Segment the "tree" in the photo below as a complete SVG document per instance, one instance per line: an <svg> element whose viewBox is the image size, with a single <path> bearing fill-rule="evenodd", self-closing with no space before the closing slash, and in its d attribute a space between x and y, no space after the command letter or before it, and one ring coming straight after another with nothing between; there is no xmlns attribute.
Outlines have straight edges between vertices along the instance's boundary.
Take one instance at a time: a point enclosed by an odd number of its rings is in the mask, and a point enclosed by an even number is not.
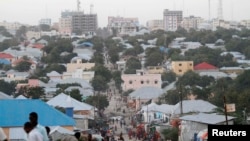
<svg viewBox="0 0 250 141"><path fill-rule="evenodd" d="M172 127L174 128L164 129L162 132L162 133L164 137L165 140L178 141L178 131L179 131L177 127Z"/></svg>
<svg viewBox="0 0 250 141"><path fill-rule="evenodd" d="M107 107L109 106L109 102L107 96L103 95L97 95L93 96L89 96L86 100L85 102L91 105L93 105L99 109L97 110L103 110Z"/></svg>
<svg viewBox="0 0 250 141"><path fill-rule="evenodd" d="M70 91L69 95L73 98L79 101L82 101L82 97L79 90L77 89L72 89L74 90Z"/></svg>
<svg viewBox="0 0 250 141"><path fill-rule="evenodd" d="M111 74L110 70L107 70L109 69L105 67L105 66L97 64L97 66L96 64L94 68L95 74L95 76L99 76L103 77L105 82L107 83L110 82L111 78L112 78L112 74Z"/></svg>
<svg viewBox="0 0 250 141"><path fill-rule="evenodd" d="M21 62L17 64L14 68L16 70L20 72L25 72L30 70L31 62L27 61L21 61Z"/></svg>
<svg viewBox="0 0 250 141"><path fill-rule="evenodd" d="M157 51L155 51L151 53L149 53L146 55L146 59L145 66L157 66L161 65L164 59L164 57L162 53L161 54L159 50Z"/></svg>
<svg viewBox="0 0 250 141"><path fill-rule="evenodd" d="M95 76L91 81L92 86L96 92L97 90L98 92L107 90L108 86L107 82L105 77L101 75L95 75Z"/></svg>
<svg viewBox="0 0 250 141"><path fill-rule="evenodd" d="M121 84L123 81L121 78L121 71L115 71L112 73L112 77L115 82L115 84L116 88L120 90L121 88Z"/></svg>
<svg viewBox="0 0 250 141"><path fill-rule="evenodd" d="M8 95L12 95L16 90L16 88L17 82L13 81L7 82L2 79L0 81L0 92L2 92Z"/></svg>
<svg viewBox="0 0 250 141"><path fill-rule="evenodd" d="M137 69L141 69L142 66L140 61L136 58L134 57L132 57L128 59L126 63L126 68L128 69L132 69L136 70Z"/></svg>
<svg viewBox="0 0 250 141"><path fill-rule="evenodd" d="M43 97L41 96L45 96L45 93L43 87L29 87L27 90L27 96L30 98L35 99L39 99Z"/></svg>
<svg viewBox="0 0 250 141"><path fill-rule="evenodd" d="M42 31L50 31L50 26L46 24L40 24L39 26Z"/></svg>

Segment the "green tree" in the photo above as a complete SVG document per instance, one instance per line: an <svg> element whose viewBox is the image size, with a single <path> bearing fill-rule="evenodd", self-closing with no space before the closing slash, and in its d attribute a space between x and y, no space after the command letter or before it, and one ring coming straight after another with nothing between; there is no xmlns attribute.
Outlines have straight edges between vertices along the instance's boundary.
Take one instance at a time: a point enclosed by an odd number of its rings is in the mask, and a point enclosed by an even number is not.
<svg viewBox="0 0 250 141"><path fill-rule="evenodd" d="M97 90L98 92L107 90L108 86L106 78L101 75L95 75L95 76L91 81L92 86L96 92Z"/></svg>
<svg viewBox="0 0 250 141"><path fill-rule="evenodd" d="M102 76L103 77L105 82L107 83L110 82L111 78L112 78L112 74L111 74L110 70L107 70L109 69L105 67L105 66L97 64L97 66L96 64L94 68L95 74L95 76Z"/></svg>
<svg viewBox="0 0 250 141"><path fill-rule="evenodd" d="M20 72L25 72L30 70L31 62L27 61L22 61L18 63L14 68L16 70Z"/></svg>
<svg viewBox="0 0 250 141"><path fill-rule="evenodd" d="M82 97L79 90L77 89L72 89L74 90L70 91L69 95L73 98L79 101L82 101Z"/></svg>
<svg viewBox="0 0 250 141"><path fill-rule="evenodd" d="M15 90L16 91L15 87L16 89L17 82L13 81L7 82L2 79L0 81L0 92L2 92L8 95L10 95L14 94Z"/></svg>
<svg viewBox="0 0 250 141"><path fill-rule="evenodd" d="M93 96L89 96L86 100L85 102L98 108L98 110L103 110L107 107L109 106L109 102L107 96L103 95L97 95Z"/></svg>
<svg viewBox="0 0 250 141"><path fill-rule="evenodd" d="M164 137L165 140L178 141L178 128L174 127L173 128L165 129L162 131L162 133Z"/></svg>
<svg viewBox="0 0 250 141"><path fill-rule="evenodd" d="M27 90L27 94L29 98L36 99L44 98L42 97L46 95L45 94L43 87L29 87Z"/></svg>
<svg viewBox="0 0 250 141"><path fill-rule="evenodd" d="M121 71L115 71L112 73L112 77L115 82L115 85L118 90L121 90L121 85L123 81L121 78Z"/></svg>

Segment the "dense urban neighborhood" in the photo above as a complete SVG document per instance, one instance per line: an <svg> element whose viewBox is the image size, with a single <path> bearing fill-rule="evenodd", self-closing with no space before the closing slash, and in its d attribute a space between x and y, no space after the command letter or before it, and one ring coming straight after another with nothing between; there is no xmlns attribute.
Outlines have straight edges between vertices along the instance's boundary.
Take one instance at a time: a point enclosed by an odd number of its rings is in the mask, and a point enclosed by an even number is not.
<svg viewBox="0 0 250 141"><path fill-rule="evenodd" d="M4 21L0 23L0 125L9 141L26 141L26 134L23 127L25 122L29 120L29 115L32 111L37 113L39 123L50 128L48 135L52 141L77 140L76 138L68 139L77 133L81 133L79 140L87 141L89 134L96 141L117 141L121 140L130 141L134 140L147 141L206 141L208 134L208 125L248 125L250 120L250 21L232 22L224 20L220 17L207 20L195 16L183 17L182 11L163 10L163 19L147 21L147 26L140 25L138 18L130 17L108 17L108 26L103 28L98 27L97 13L86 14L78 9L75 11L63 11L58 22L52 25L51 19L41 19L38 25L29 25Z"/></svg>

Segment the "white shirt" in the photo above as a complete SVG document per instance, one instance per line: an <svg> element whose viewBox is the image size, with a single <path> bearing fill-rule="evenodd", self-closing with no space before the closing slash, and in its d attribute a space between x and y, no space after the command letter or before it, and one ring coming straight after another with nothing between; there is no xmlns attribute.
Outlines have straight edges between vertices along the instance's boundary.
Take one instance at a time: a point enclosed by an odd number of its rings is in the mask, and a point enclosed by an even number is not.
<svg viewBox="0 0 250 141"><path fill-rule="evenodd" d="M43 137L41 133L35 128L31 130L27 137L27 141L43 141Z"/></svg>
<svg viewBox="0 0 250 141"><path fill-rule="evenodd" d="M0 126L0 141L2 141L6 139L7 139L7 137L2 128Z"/></svg>

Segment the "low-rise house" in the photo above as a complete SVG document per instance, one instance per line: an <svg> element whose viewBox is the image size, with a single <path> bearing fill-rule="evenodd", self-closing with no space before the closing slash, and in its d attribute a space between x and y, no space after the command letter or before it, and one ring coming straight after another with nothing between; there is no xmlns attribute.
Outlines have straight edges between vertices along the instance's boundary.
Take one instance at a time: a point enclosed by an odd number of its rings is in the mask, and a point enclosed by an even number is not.
<svg viewBox="0 0 250 141"><path fill-rule="evenodd" d="M28 72L19 72L14 70L10 70L6 72L6 76L7 75L4 79L6 81L14 81L27 80L30 75Z"/></svg>
<svg viewBox="0 0 250 141"><path fill-rule="evenodd" d="M236 118L231 116L227 116L227 122L225 116L226 115L220 115L215 113L211 114L201 113L196 114L188 115L180 117L181 123L180 128L180 132L179 137L180 141L194 140L195 134L197 135L199 131L207 130L209 124L210 125L225 125L228 121L228 125L233 125Z"/></svg>
<svg viewBox="0 0 250 141"><path fill-rule="evenodd" d="M73 72L77 70L75 69L89 70L93 68L94 66L95 68L95 63L83 63L82 60L83 59L77 58L73 59L72 59L70 63L67 64L67 72Z"/></svg>
<svg viewBox="0 0 250 141"><path fill-rule="evenodd" d="M55 71L51 71L51 72L46 74L47 77L49 77L49 79L54 81L61 80L62 79L62 75L59 73Z"/></svg>
<svg viewBox="0 0 250 141"><path fill-rule="evenodd" d="M23 126L26 121L29 121L29 113L34 112L35 112L39 115L38 121L41 125L48 126L60 126L72 131L74 130L75 124L74 118L69 116L71 115L67 115L59 111L40 100L28 99L11 99L7 100L0 100L0 115L4 115L5 116L0 116L0 125L4 130L7 135L9 141L10 140L24 140L25 138L25 133L23 129Z"/></svg>
<svg viewBox="0 0 250 141"><path fill-rule="evenodd" d="M174 105L163 104L159 105L153 102L149 104L144 106L141 108L139 113L141 113L143 118L144 122L150 123L151 122L157 121L157 120L167 124L170 124L170 119Z"/></svg>
<svg viewBox="0 0 250 141"><path fill-rule="evenodd" d="M139 89L139 88L148 86L151 87L155 87L161 89L162 80L161 79L161 74L149 74L142 71L137 70L137 74L122 74L121 77L123 81L122 86L122 90L125 91L129 90L130 89L135 89L133 90Z"/></svg>
<svg viewBox="0 0 250 141"><path fill-rule="evenodd" d="M76 69L75 71L71 72L64 72L62 75L63 79L72 78L78 78L88 81L86 82L90 82L94 77L95 72L93 71L88 71L81 69Z"/></svg>
<svg viewBox="0 0 250 141"><path fill-rule="evenodd" d="M147 68L147 72L150 74L161 74L165 72L165 70L163 66L148 66Z"/></svg>
<svg viewBox="0 0 250 141"><path fill-rule="evenodd" d="M14 67L21 63L25 62L29 62L31 65L30 66L30 70L35 70L37 65L37 62L35 62L31 60L26 60L22 58L18 59L12 62L12 67Z"/></svg>
<svg viewBox="0 0 250 141"><path fill-rule="evenodd" d="M182 75L188 71L192 70L190 71L193 71L194 70L193 61L172 61L171 64L171 70L177 75Z"/></svg>
<svg viewBox="0 0 250 141"><path fill-rule="evenodd" d="M60 93L60 94L56 96L48 101L47 100L47 104L52 106L55 107L59 107L64 108L71 107L73 111L72 110L72 114L78 124L76 124L77 127L86 130L88 127L88 119L93 119L96 108L86 103L82 102L79 101L71 97L70 96L63 93ZM80 121L82 122L77 122Z"/></svg>
<svg viewBox="0 0 250 141"><path fill-rule="evenodd" d="M144 86L146 87L142 87L130 93L129 96L130 99L129 102L133 102L135 100L135 107L137 110L139 106L140 108L140 105L145 103L150 100L155 101L157 101L160 96L163 95L164 91L160 88L149 86Z"/></svg>
<svg viewBox="0 0 250 141"><path fill-rule="evenodd" d="M228 74L240 74L244 72L244 69L240 67L222 67L221 66L220 71Z"/></svg>
<svg viewBox="0 0 250 141"><path fill-rule="evenodd" d="M173 110L172 117L180 117L178 116L188 114L195 113L212 113L216 111L214 110L218 107L206 101L202 100L184 100L182 101L177 103L174 108Z"/></svg>
<svg viewBox="0 0 250 141"><path fill-rule="evenodd" d="M214 71L218 72L220 70L218 68L206 62L203 62L194 66L194 71L196 72L200 72L205 71L206 72L210 71L210 72Z"/></svg>
<svg viewBox="0 0 250 141"><path fill-rule="evenodd" d="M82 102L79 101L71 97L70 96L63 93L61 93L59 94L53 98L48 101L47 100L47 104L53 106L53 107L57 107L58 105L58 107L67 108L69 101L72 104L73 108L74 114L81 115L88 115L89 117L93 116L94 107L86 103Z"/></svg>
<svg viewBox="0 0 250 141"><path fill-rule="evenodd" d="M10 61L8 62L12 62L16 60L16 58L12 55L9 53L1 52L0 55L0 59L4 59Z"/></svg>
<svg viewBox="0 0 250 141"><path fill-rule="evenodd" d="M0 91L0 99L13 99L13 97Z"/></svg>

